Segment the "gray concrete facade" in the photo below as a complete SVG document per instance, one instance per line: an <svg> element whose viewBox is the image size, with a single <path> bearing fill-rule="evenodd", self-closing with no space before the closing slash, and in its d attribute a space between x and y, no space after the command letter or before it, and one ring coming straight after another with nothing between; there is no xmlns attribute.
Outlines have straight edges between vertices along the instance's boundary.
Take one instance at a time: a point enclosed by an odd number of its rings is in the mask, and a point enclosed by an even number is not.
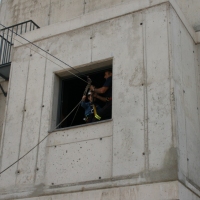
<svg viewBox="0 0 200 200"><path fill-rule="evenodd" d="M0 129L1 134L0 169L3 170L27 152L50 132L51 134L34 150L0 176L0 199L57 200L65 199L74 200L116 200L162 200L160 199L200 200L200 161L199 157L200 145L200 122L199 113L200 107L199 78L200 41L199 33L193 30L200 24L199 8L200 4L197 0L187 9L188 5L186 1L130 0L89 1L91 0L61 1L48 0L42 1L6 1L2 0L0 13L2 21L5 25L10 25L30 19L36 22L42 28L22 35L58 58L81 71L98 68L112 62L113 70L113 104L112 119L94 124L59 130L51 132L55 126L56 104L58 93L58 78L69 75L70 68L18 37L15 38L10 77L9 83L1 80L8 91L8 98L3 97L0 93L0 123L4 125ZM5 9L11 11L5 13Z"/></svg>

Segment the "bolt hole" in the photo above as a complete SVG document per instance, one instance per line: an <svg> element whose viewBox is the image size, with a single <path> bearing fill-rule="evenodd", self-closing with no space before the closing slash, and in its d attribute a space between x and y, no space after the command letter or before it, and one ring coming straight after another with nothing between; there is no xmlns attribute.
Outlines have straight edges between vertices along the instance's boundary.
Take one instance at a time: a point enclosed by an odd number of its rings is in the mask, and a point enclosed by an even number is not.
<svg viewBox="0 0 200 200"><path fill-rule="evenodd" d="M140 23L140 25L143 25L143 23Z"/></svg>
<svg viewBox="0 0 200 200"><path fill-rule="evenodd" d="M101 177L98 178L101 179Z"/></svg>

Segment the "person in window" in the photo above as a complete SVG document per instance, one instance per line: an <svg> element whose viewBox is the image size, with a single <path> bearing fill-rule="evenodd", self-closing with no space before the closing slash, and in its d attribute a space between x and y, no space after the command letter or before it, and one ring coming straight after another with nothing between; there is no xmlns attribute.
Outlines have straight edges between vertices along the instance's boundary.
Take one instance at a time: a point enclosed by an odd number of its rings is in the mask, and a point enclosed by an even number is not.
<svg viewBox="0 0 200 200"><path fill-rule="evenodd" d="M98 112L97 112L100 117L101 121L103 119L109 119L111 118L112 108L112 71L110 70L106 70L104 76L104 77L106 80L104 84L101 88L95 88L95 86L91 85L90 89L93 93L93 97L94 97L104 102L105 102L105 104L103 108ZM100 119L94 118L93 121L96 121Z"/></svg>
<svg viewBox="0 0 200 200"><path fill-rule="evenodd" d="M101 109L99 105L94 102L95 100L92 96L92 94L90 90L88 93L88 98L89 102L84 101L86 100L86 96L84 95L82 98L81 105L85 110L85 117L84 119L86 123L88 123L92 122L94 117L95 117L94 115L94 105L96 110L95 111L96 112L100 112Z"/></svg>

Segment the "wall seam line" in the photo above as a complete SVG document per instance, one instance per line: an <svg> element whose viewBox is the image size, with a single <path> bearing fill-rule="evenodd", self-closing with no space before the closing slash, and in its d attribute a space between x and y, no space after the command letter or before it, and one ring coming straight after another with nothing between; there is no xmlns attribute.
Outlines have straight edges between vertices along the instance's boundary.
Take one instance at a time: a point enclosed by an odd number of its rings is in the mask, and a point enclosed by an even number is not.
<svg viewBox="0 0 200 200"><path fill-rule="evenodd" d="M25 112L26 100L27 90L28 82L29 72L30 66L30 62L31 58L30 60L31 49L29 49L29 59L28 68L26 82L25 94L24 99L24 105L23 109L22 113L23 111L22 121L21 128L20 141L18 151L18 159L20 158L20 154L22 141L23 130L24 124L24 118ZM16 175L15 182L15 186L16 184L18 175L17 177ZM18 171L19 163L19 162L17 162L17 169Z"/></svg>
<svg viewBox="0 0 200 200"><path fill-rule="evenodd" d="M148 137L148 100L147 83L147 60L146 43L146 9L143 14L143 26L142 30L143 34L143 55L144 73L144 127L144 141L145 159L145 169L147 173L149 170L149 154Z"/></svg>
<svg viewBox="0 0 200 200"><path fill-rule="evenodd" d="M46 76L47 60L46 58L45 60L45 65L44 74L43 89L42 96L41 107L40 118L39 133L38 140L37 144L38 143L40 142L41 132L42 117L43 109L44 93L45 86ZM35 183L37 174L37 170L36 170L38 166L37 167L39 154L40 146L39 144L37 147L36 160L35 167L34 182ZM47 54L46 55L47 57Z"/></svg>

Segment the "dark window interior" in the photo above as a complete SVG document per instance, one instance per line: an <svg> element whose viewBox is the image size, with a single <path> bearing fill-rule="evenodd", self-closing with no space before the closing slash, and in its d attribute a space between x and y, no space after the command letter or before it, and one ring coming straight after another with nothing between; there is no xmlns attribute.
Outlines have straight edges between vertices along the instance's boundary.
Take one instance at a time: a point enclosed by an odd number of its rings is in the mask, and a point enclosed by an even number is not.
<svg viewBox="0 0 200 200"><path fill-rule="evenodd" d="M84 91L87 84L82 81L76 77L67 77L69 78L61 79L60 90L60 98L58 108L59 108L58 113L58 119L57 124L61 121L69 114L82 98L83 94ZM85 124L85 121L83 120L84 116L84 109L80 106L78 110L78 112L76 108L74 111L60 126L59 128L61 128ZM97 88L98 88L102 87L105 81L104 77L104 73L106 69L111 69L112 67L113 66L109 66L92 72L90 71L83 74L90 77L92 81L92 85L93 85ZM97 103L102 107L103 107L105 103L97 99ZM82 78L87 81L87 78L82 75L78 75Z"/></svg>

